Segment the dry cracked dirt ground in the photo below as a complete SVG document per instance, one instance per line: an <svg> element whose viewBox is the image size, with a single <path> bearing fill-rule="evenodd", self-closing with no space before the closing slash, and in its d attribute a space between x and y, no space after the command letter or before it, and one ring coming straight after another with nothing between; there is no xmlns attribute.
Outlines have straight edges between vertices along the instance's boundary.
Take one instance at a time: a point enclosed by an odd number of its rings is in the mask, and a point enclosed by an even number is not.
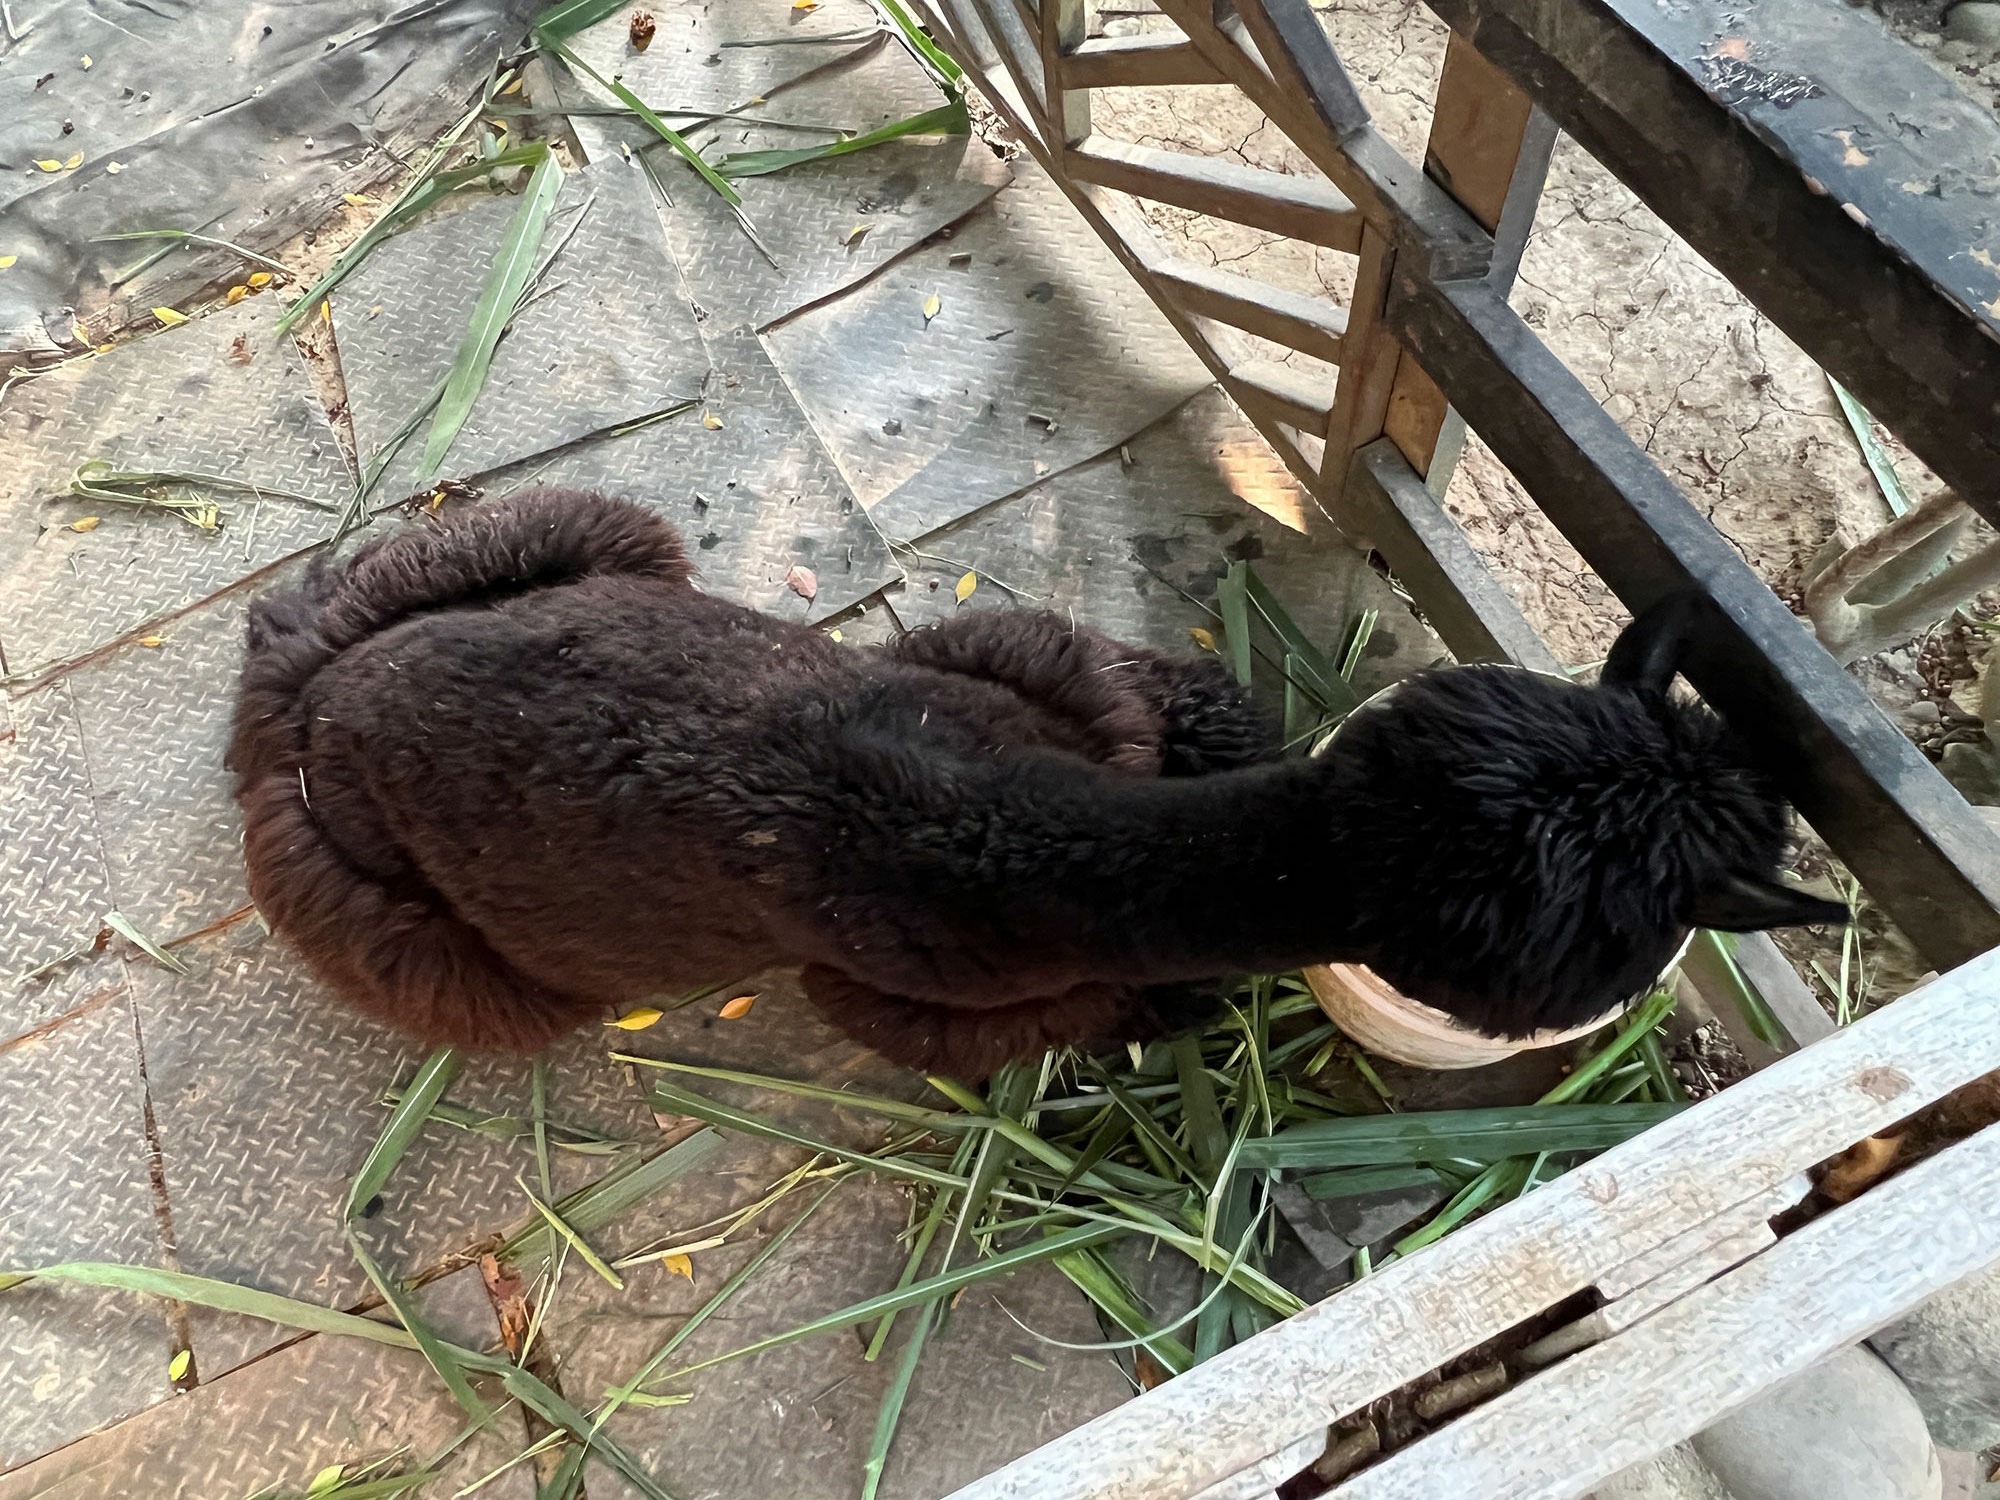
<svg viewBox="0 0 2000 1500"><path fill-rule="evenodd" d="M1558 146L1512 300L1516 308L1781 597L1796 608L1803 575L1813 562L1878 530L1891 516L1819 367L1601 166L1565 137ZM1627 614L1478 438L1469 441L1445 503L1556 652L1574 665L1599 660ZM1415 0L1315 0L1315 7L1383 132L1412 159L1422 158L1447 30ZM1314 171L1288 140L1232 88L1104 90L1093 97L1093 128L1116 138L1291 172ZM1902 648L1856 665L1856 675L1932 754L1947 735L1978 735L1976 669L1986 647L1975 622L1995 612L1976 607ZM1354 276L1353 258L1164 205L1143 210L1179 254L1292 289L1346 299ZM2000 62L1942 45L1942 0L1893 0L1889 23L1978 98L2000 91ZM1864 913L1875 1002L1905 992L1926 969L1879 913ZM1163 28L1143 0L1107 0L1092 24L1103 35ZM1937 492L1939 482L1890 435L1878 429L1914 502ZM1820 848L1807 847L1800 870L1832 886L1844 878ZM1983 525L1964 547L1992 539Z"/></svg>

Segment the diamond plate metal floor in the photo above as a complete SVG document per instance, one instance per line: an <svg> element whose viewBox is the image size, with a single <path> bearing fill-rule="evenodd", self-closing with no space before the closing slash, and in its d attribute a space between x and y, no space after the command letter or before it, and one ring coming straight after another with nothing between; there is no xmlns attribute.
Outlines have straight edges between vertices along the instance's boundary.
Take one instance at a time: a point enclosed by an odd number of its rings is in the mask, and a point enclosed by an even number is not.
<svg viewBox="0 0 2000 1500"><path fill-rule="evenodd" d="M0 410L0 650L10 677L31 676L49 664L87 652L171 611L182 609L325 535L327 511L289 499L239 503L224 495L222 528L209 533L162 513L102 501L59 498L76 466L99 459L124 470L212 473L334 507L346 497L352 481L325 414L302 371L295 345L274 338L275 298L260 297L16 386ZM95 527L80 533L71 524L94 515Z"/></svg>
<svg viewBox="0 0 2000 1500"><path fill-rule="evenodd" d="M549 223L543 293L529 303L500 341L478 402L444 459L443 477L459 478L491 470L656 412L699 392L708 362L656 211L654 191L636 167L615 159L569 175ZM334 317L360 461L368 466L443 378L515 211L516 199L500 197L389 240L334 298ZM379 482L376 495L386 501L416 491L427 421L403 444Z"/></svg>
<svg viewBox="0 0 2000 1500"><path fill-rule="evenodd" d="M769 332L771 353L878 527L894 541L914 540L989 503L1115 447L1211 383L1206 370L1039 169L1020 167L1014 184L942 237L916 249L846 296L803 313Z"/></svg>

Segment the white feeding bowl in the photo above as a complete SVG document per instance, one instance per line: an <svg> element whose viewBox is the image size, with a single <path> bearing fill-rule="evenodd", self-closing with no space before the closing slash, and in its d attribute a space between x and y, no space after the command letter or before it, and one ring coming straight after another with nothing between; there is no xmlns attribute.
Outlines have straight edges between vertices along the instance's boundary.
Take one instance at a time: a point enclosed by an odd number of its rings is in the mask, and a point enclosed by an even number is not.
<svg viewBox="0 0 2000 1500"><path fill-rule="evenodd" d="M1555 1046L1584 1037L1620 1015L1626 1007L1622 1004L1590 1022L1567 1030L1538 1032L1526 1038L1493 1038L1465 1027L1445 1012L1407 998L1367 967L1351 963L1308 967L1302 974L1323 1011L1346 1036L1369 1052L1408 1065L1435 1070L1455 1070L1483 1066L1526 1051Z"/></svg>
<svg viewBox="0 0 2000 1500"><path fill-rule="evenodd" d="M1581 1039L1624 1014L1630 1002L1622 1002L1595 1019L1569 1029L1540 1031L1523 1038L1495 1038L1469 1028L1445 1012L1406 997L1365 965L1343 964L1308 966L1302 975L1325 1013L1347 1037L1369 1052L1403 1064L1435 1070L1457 1070L1483 1066L1526 1051L1548 1048ZM1351 711L1344 723L1393 694L1399 684L1390 684ZM1340 733L1338 727L1312 751L1321 755ZM1688 945L1685 938L1668 969L1678 964ZM1540 674L1573 687L1569 679Z"/></svg>

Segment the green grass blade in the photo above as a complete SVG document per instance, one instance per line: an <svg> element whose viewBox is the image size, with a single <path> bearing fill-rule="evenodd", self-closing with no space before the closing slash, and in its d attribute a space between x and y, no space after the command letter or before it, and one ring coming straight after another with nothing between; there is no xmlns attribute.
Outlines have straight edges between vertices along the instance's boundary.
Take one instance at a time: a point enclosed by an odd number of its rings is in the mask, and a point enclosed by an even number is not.
<svg viewBox="0 0 2000 1500"><path fill-rule="evenodd" d="M1871 416L1841 383L1829 374L1826 378L1853 433L1866 463L1893 515L1899 518L1911 509L1910 499L1886 451L1876 436Z"/></svg>
<svg viewBox="0 0 2000 1500"><path fill-rule="evenodd" d="M800 148L760 150L726 154L713 163L716 173L727 180L766 175L807 162L848 154L915 135L929 134L966 135L971 125L963 104L955 102L848 138Z"/></svg>
<svg viewBox="0 0 2000 1500"><path fill-rule="evenodd" d="M1321 706L1329 713L1343 715L1358 703L1357 696L1324 653L1310 641L1260 578L1246 564L1240 564L1244 571L1244 586L1248 602L1284 645L1286 650L1300 658L1304 671L1303 687L1320 700Z"/></svg>
<svg viewBox="0 0 2000 1500"><path fill-rule="evenodd" d="M1351 682L1352 676L1370 640L1379 619L1379 610L1369 609L1364 611L1356 621L1338 666L1339 677L1344 682Z"/></svg>
<svg viewBox="0 0 2000 1500"><path fill-rule="evenodd" d="M631 1454L596 1428L589 1418L528 1371L507 1364L501 1377L505 1389L546 1421L569 1432L649 1500L674 1500L671 1495L658 1485Z"/></svg>
<svg viewBox="0 0 2000 1500"><path fill-rule="evenodd" d="M1402 1257L1442 1237L1487 1204L1516 1196L1525 1184L1531 1168L1529 1158L1519 1157L1494 1163L1458 1193L1426 1224L1397 1242L1393 1252Z"/></svg>
<svg viewBox="0 0 2000 1500"><path fill-rule="evenodd" d="M606 1408L596 1419L599 1426L621 1405L633 1398L667 1359L709 1318L755 1277L784 1244L814 1215L840 1185L836 1181L800 1214L774 1236L748 1261L728 1278L718 1290L692 1315L688 1318L625 1384L607 1393Z"/></svg>
<svg viewBox="0 0 2000 1500"><path fill-rule="evenodd" d="M1217 1172L1230 1149L1230 1136L1223 1126L1212 1082L1205 1068L1198 1036L1183 1035L1172 1040L1171 1047L1179 1078L1183 1116L1187 1124L1189 1145L1201 1180L1213 1189Z"/></svg>
<svg viewBox="0 0 2000 1500"><path fill-rule="evenodd" d="M1538 1105L1337 1118L1296 1125L1272 1137L1247 1140L1239 1156L1243 1167L1324 1168L1426 1163L1459 1158L1486 1162L1543 1151L1600 1151L1620 1143L1679 1112L1678 1104L1617 1105Z"/></svg>
<svg viewBox="0 0 2000 1500"><path fill-rule="evenodd" d="M553 52L572 68L586 76L611 93L630 109L674 150L732 207L740 209L742 200L739 194L699 153L685 138L620 82L601 75L561 41L537 35L545 49Z"/></svg>
<svg viewBox="0 0 2000 1500"><path fill-rule="evenodd" d="M577 1230L570 1225L554 1210L534 1195L523 1180L517 1177L517 1182L530 1203L545 1222L576 1251L581 1259L614 1289L622 1291L625 1284L622 1277L606 1263Z"/></svg>
<svg viewBox="0 0 2000 1500"><path fill-rule="evenodd" d="M343 1221L355 1221L382 1189L423 1126L432 1106L439 1100L464 1063L462 1054L454 1047L440 1047L422 1062L355 1176L343 1206Z"/></svg>
<svg viewBox="0 0 2000 1500"><path fill-rule="evenodd" d="M875 1500L904 1405L927 1339L938 1318L942 1298L926 1303L920 1311L901 1354L892 1380L884 1394L864 1465L862 1500Z"/></svg>
<svg viewBox="0 0 2000 1500"><path fill-rule="evenodd" d="M1711 953L1752 1033L1767 1045L1781 1049L1791 1045L1789 1036L1761 995L1736 963L1734 953L1737 935L1702 930L1694 934L1693 943L1706 948Z"/></svg>
<svg viewBox="0 0 2000 1500"><path fill-rule="evenodd" d="M120 912L110 911L104 918L104 924L139 948L157 963L177 973L186 974L191 972L186 963L156 943L142 932Z"/></svg>
<svg viewBox="0 0 2000 1500"><path fill-rule="evenodd" d="M1647 1028L1637 1042L1637 1053L1645 1065L1654 1095L1659 1101L1684 1104L1690 1101L1684 1086L1668 1060L1657 1028Z"/></svg>
<svg viewBox="0 0 2000 1500"><path fill-rule="evenodd" d="M915 1280L949 1208L952 1195L950 1189L939 1189L934 1193L897 1283L898 1288L906 1287ZM977 1137L968 1135L961 1140L953 1158L951 1171L963 1175L972 1163L976 1149L993 1138L989 1132ZM896 1315L890 1312L879 1321L864 1352L864 1360L871 1363L879 1357L892 1329Z"/></svg>
<svg viewBox="0 0 2000 1500"><path fill-rule="evenodd" d="M1438 1185L1443 1181L1437 1172L1426 1165L1393 1165L1354 1167L1321 1173L1302 1179L1298 1184L1310 1198L1328 1200L1364 1194Z"/></svg>
<svg viewBox="0 0 2000 1500"><path fill-rule="evenodd" d="M1091 1247L1136 1231L1124 1225L1095 1224L1083 1226L917 1281L906 1287L878 1295L791 1329L675 1371L668 1378L676 1378L823 1333L836 1331L874 1320L884 1314L953 1295L962 1288L1077 1249Z"/></svg>
<svg viewBox="0 0 2000 1500"><path fill-rule="evenodd" d="M418 482L427 484L437 475L452 444L470 414L487 379L495 349L531 277L546 226L563 184L561 165L545 144L494 261L445 381L418 469Z"/></svg>
<svg viewBox="0 0 2000 1500"><path fill-rule="evenodd" d="M940 86L951 96L962 92L963 72L956 62L937 45L899 0L870 0L876 9L886 15L914 54L927 66Z"/></svg>
<svg viewBox="0 0 2000 1500"><path fill-rule="evenodd" d="M1098 1251L1084 1250L1058 1256L1054 1263L1114 1324L1133 1336L1170 1374L1179 1375L1195 1364L1193 1354L1183 1342L1159 1331L1139 1306L1137 1297L1126 1282Z"/></svg>
<svg viewBox="0 0 2000 1500"><path fill-rule="evenodd" d="M1542 1105L1555 1105L1582 1098L1603 1075L1622 1062L1643 1036L1648 1034L1671 1014L1676 1002L1671 992L1657 991L1631 1013L1627 1023L1612 1042L1544 1095L1538 1103Z"/></svg>
<svg viewBox="0 0 2000 1500"><path fill-rule="evenodd" d="M602 1229L683 1176L704 1164L724 1143L725 1137L715 1130L702 1130L664 1151L614 1168L606 1175L560 1201L554 1208L572 1228L585 1235ZM553 1254L558 1237L547 1224L539 1220L506 1240L498 1253L502 1258L526 1262L546 1260Z"/></svg>
<svg viewBox="0 0 2000 1500"><path fill-rule="evenodd" d="M344 1226L351 1251L369 1279L464 1410L475 1420L487 1418L489 1410L473 1391L456 1352L442 1342L417 1312L413 1301L399 1285L381 1269L363 1245L349 1220Z"/></svg>
<svg viewBox="0 0 2000 1500"><path fill-rule="evenodd" d="M141 1293L246 1316L304 1331L353 1337L410 1350L418 1349L415 1339L402 1327L276 1294L207 1278L150 1267L96 1262L68 1262L44 1267L0 1272L0 1291L33 1280L57 1281Z"/></svg>
<svg viewBox="0 0 2000 1500"><path fill-rule="evenodd" d="M800 1147L846 1161L865 1169L951 1188L964 1188L965 1179L893 1156L875 1156L835 1145L663 1082L654 1085L652 1100L657 1109L703 1119L716 1126Z"/></svg>
<svg viewBox="0 0 2000 1500"><path fill-rule="evenodd" d="M625 8L630 0L565 0L539 13L531 24L535 36L565 41Z"/></svg>
<svg viewBox="0 0 2000 1500"><path fill-rule="evenodd" d="M1231 669L1240 685L1250 686L1252 672L1252 648L1250 635L1247 591L1248 564L1241 561L1232 562L1217 586L1217 611L1222 619L1225 635L1224 646Z"/></svg>
<svg viewBox="0 0 2000 1500"><path fill-rule="evenodd" d="M549 1137L546 1110L547 1078L547 1063L545 1055L537 1055L531 1067L531 1095L532 1131L539 1186L544 1199L553 1199L549 1152Z"/></svg>
<svg viewBox="0 0 2000 1500"><path fill-rule="evenodd" d="M859 1108L880 1116L929 1129L950 1129L976 1126L982 1123L972 1116L956 1115L894 1099L783 1078L777 1076L649 1058L632 1054L612 1053L614 1060L639 1066L749 1086L846 1107Z"/></svg>

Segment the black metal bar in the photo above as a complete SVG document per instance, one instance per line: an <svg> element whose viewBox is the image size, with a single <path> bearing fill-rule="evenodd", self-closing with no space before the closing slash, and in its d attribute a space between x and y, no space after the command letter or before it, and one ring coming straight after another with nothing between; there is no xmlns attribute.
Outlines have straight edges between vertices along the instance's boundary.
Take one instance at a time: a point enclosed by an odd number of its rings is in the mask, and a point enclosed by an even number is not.
<svg viewBox="0 0 2000 1500"><path fill-rule="evenodd" d="M2000 129L1873 18L1813 0L1763 0L1751 7L1713 0L1428 0L1432 8L1525 91L1815 359L1835 375L1988 520L2000 523L2000 264L2000 234L1988 185Z"/></svg>
<svg viewBox="0 0 2000 1500"><path fill-rule="evenodd" d="M1572 544L1626 604L1637 611L1671 590L1695 584L1719 607L1718 631L1692 653L1685 674L1760 750L1793 802L1929 960L1943 970L2000 944L2000 842L1905 736L1895 728L1716 531L1489 285L1482 281L1437 284L1398 274L1388 308L1388 324Z"/></svg>
<svg viewBox="0 0 2000 1500"><path fill-rule="evenodd" d="M1458 661L1505 661L1561 675L1564 665L1551 653L1457 525L1390 439L1379 439L1358 451L1343 498L1341 528L1378 551Z"/></svg>

